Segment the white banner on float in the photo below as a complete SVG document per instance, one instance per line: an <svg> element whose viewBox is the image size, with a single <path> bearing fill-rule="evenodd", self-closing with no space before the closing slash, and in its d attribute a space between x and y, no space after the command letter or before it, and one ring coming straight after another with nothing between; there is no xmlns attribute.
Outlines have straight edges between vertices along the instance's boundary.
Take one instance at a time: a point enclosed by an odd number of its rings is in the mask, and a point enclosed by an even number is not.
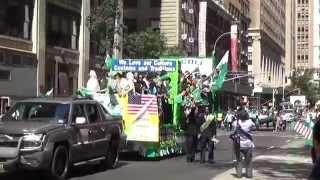
<svg viewBox="0 0 320 180"><path fill-rule="evenodd" d="M183 73L187 71L192 72L199 71L201 75L205 74L206 75L210 75L212 71L212 59L210 58L185 58L181 59L181 69Z"/></svg>

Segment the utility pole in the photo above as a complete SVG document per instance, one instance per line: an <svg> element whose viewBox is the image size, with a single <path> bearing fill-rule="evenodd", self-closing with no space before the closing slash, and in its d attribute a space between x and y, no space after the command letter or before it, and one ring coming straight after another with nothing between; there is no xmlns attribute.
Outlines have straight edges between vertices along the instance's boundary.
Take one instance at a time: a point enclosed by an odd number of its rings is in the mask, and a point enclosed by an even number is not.
<svg viewBox="0 0 320 180"><path fill-rule="evenodd" d="M123 50L123 0L119 0L118 2L118 6L119 10L115 20L115 27L114 40L113 55L117 58L121 59L122 58Z"/></svg>
<svg viewBox="0 0 320 180"><path fill-rule="evenodd" d="M271 93L273 93L272 98L272 106L274 110L275 102L275 88L272 89L273 92Z"/></svg>

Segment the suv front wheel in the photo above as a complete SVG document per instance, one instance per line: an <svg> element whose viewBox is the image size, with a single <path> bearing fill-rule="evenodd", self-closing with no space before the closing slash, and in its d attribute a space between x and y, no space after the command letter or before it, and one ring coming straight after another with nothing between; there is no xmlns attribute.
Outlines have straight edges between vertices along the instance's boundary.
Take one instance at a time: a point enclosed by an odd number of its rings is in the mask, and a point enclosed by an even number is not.
<svg viewBox="0 0 320 180"><path fill-rule="evenodd" d="M56 147L53 155L51 167L51 174L54 179L59 180L65 180L67 177L69 163L69 159L67 147L63 146L60 145Z"/></svg>

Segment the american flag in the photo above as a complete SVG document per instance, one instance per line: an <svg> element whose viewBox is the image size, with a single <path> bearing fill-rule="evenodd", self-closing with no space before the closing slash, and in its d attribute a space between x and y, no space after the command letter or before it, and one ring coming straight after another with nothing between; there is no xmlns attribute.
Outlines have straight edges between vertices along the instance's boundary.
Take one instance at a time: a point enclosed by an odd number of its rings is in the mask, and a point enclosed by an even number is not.
<svg viewBox="0 0 320 180"><path fill-rule="evenodd" d="M143 112L144 110L150 114L158 114L157 97L153 95L129 95L128 100L128 113L131 114L139 114Z"/></svg>

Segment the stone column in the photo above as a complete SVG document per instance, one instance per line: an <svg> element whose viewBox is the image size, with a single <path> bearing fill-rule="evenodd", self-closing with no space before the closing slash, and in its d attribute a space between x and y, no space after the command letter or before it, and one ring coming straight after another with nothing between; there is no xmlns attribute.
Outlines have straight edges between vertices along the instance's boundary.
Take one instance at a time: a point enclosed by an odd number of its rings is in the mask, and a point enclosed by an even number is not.
<svg viewBox="0 0 320 180"><path fill-rule="evenodd" d="M29 39L29 25L30 21L29 16L29 5L27 4L26 3L24 8L25 10L25 14L24 27L24 31L23 36L25 39Z"/></svg>
<svg viewBox="0 0 320 180"><path fill-rule="evenodd" d="M76 20L73 20L72 25L72 32L71 43L71 47L72 49L76 49L77 48L76 45L77 31Z"/></svg>
<svg viewBox="0 0 320 180"><path fill-rule="evenodd" d="M90 14L90 1L88 0L82 0L81 17L80 33L79 38L79 62L78 81L78 88L85 87L85 84L88 77L89 66L90 50L90 33L88 27L86 26L86 22L87 18Z"/></svg>
<svg viewBox="0 0 320 180"><path fill-rule="evenodd" d="M264 63L263 56L261 56L262 50L261 51L261 46L260 37L253 37L252 50L253 48L252 55L252 61L253 69L252 67L253 73L254 74L256 74L254 80L254 84L257 85L257 84L262 82L264 76L258 73L261 73L261 68L260 64L262 60L262 68L264 71Z"/></svg>
<svg viewBox="0 0 320 180"><path fill-rule="evenodd" d="M33 49L33 53L35 53L37 58L38 63L37 64L37 95L39 95L44 92L41 92L41 87L45 87L45 70L46 50L46 0L35 0L34 3L33 19L32 26L32 33Z"/></svg>

